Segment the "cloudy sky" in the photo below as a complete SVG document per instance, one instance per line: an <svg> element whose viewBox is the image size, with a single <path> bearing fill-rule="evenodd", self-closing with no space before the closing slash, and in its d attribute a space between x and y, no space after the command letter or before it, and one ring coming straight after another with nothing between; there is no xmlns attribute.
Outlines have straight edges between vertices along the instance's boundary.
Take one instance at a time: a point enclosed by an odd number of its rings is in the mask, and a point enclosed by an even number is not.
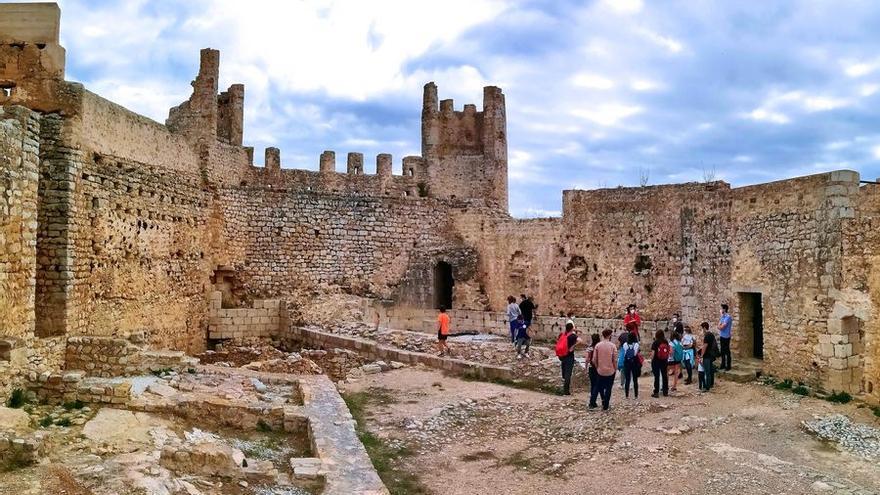
<svg viewBox="0 0 880 495"><path fill-rule="evenodd" d="M509 134L511 212L517 216L558 215L563 189L638 185L643 175L652 184L703 180L710 176L740 185L842 168L859 170L866 179L880 176L880 15L880 3L869 1L712 2L696 0L499 1L495 0L393 1L129 0L62 0L62 42L68 51L68 79L80 81L95 92L162 122L169 108L188 97L202 47L221 49L221 88L240 81L246 85L245 143L256 147L258 158L266 146L280 146L284 167L316 169L322 149L364 152L371 173L376 152L392 152L397 170L402 156L419 153L421 91L425 81L437 81L441 98L454 98L456 110L469 101L481 105L482 85L499 85L506 94Z"/></svg>

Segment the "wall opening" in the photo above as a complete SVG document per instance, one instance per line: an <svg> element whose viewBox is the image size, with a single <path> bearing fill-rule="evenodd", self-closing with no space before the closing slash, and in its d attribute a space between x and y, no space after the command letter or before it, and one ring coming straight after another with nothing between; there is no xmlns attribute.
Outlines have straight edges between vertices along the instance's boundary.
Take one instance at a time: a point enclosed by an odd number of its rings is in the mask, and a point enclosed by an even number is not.
<svg viewBox="0 0 880 495"><path fill-rule="evenodd" d="M439 261L434 268L434 307L439 309L441 306L448 309L452 308L452 303L454 280L452 271L452 267L448 262Z"/></svg>
<svg viewBox="0 0 880 495"><path fill-rule="evenodd" d="M762 294L753 292L742 292L738 293L738 308L739 318L738 327L735 331L741 339L740 351L739 354L745 357L753 357L759 359L763 359L763 317Z"/></svg>

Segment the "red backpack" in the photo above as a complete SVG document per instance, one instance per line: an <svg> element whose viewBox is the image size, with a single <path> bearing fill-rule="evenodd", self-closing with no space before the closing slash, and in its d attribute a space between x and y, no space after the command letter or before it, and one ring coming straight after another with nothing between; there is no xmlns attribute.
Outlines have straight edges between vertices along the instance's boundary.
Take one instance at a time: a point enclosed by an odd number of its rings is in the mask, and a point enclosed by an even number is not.
<svg viewBox="0 0 880 495"><path fill-rule="evenodd" d="M663 361L667 361L669 357L670 353L670 348L667 342L663 342L659 344L656 354L656 359Z"/></svg>
<svg viewBox="0 0 880 495"><path fill-rule="evenodd" d="M567 332L562 332L558 338L556 344L555 348L556 356L560 358L567 356L569 353L568 338L567 338L570 334Z"/></svg>

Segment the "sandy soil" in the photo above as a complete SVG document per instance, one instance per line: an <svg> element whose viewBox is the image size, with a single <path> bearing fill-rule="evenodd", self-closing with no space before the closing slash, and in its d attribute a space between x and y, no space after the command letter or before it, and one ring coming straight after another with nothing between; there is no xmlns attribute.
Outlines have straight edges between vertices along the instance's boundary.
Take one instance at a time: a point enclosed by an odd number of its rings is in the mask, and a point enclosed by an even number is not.
<svg viewBox="0 0 880 495"><path fill-rule="evenodd" d="M369 402L367 427L380 437L412 447L416 453L407 460L407 469L417 473L430 492L438 494L574 494L597 493L632 494L807 494L811 493L862 494L880 493L880 468L875 460L865 460L818 439L803 429L800 422L839 412L861 423L880 426L869 409L806 398L758 384L720 383L710 394L699 394L693 386L680 386L678 392L667 398L651 399L649 377L643 378L641 399L624 399L622 391L615 385L610 412L587 411L585 393L563 397L447 377L438 372L413 367L370 376L344 387L347 392L366 391L379 399Z"/></svg>

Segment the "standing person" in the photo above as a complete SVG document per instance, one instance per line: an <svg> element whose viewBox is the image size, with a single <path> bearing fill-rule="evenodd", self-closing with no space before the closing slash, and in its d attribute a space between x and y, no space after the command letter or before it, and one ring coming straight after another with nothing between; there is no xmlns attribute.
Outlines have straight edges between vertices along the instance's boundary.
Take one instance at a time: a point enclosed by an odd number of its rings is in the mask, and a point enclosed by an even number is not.
<svg viewBox="0 0 880 495"><path fill-rule="evenodd" d="M627 343L629 335L632 335L625 327L620 333L617 338L618 358L618 366L617 368L620 373L620 377L619 386L622 390L625 385L625 380L626 376L623 371L624 367L624 355L623 346Z"/></svg>
<svg viewBox="0 0 880 495"><path fill-rule="evenodd" d="M598 380L598 386L596 391L591 391L591 396L590 403L596 404L596 393L601 397L603 410L608 410L610 406L610 402L613 385L616 366L616 358L617 350L615 345L611 340L613 332L611 329L605 329L602 334L603 340L595 346L592 358L592 362L596 369ZM594 405L591 408L597 407Z"/></svg>
<svg viewBox="0 0 880 495"><path fill-rule="evenodd" d="M437 344L439 355L449 354L449 348L447 344L447 339L449 334L450 322L449 316L446 312L445 307L441 306L439 310L438 320L438 339Z"/></svg>
<svg viewBox="0 0 880 495"><path fill-rule="evenodd" d="M517 354L517 359L521 359L523 357L528 357L529 353L531 337L529 332L529 328L526 323L524 318L521 314L516 321L516 340L515 347ZM523 344L525 346L525 350L523 353L522 351Z"/></svg>
<svg viewBox="0 0 880 495"><path fill-rule="evenodd" d="M507 299L508 303L507 310L507 318L509 323L511 339L511 343L515 343L516 335L516 321L522 314L519 306L516 302L516 298L513 296L509 296Z"/></svg>
<svg viewBox="0 0 880 495"><path fill-rule="evenodd" d="M623 373L625 380L625 385L624 389L626 398L629 398L630 384L632 383L633 387L634 397L638 400L638 379L641 373L641 365L639 351L639 344L634 334L629 333L627 342L621 347L624 354Z"/></svg>
<svg viewBox="0 0 880 495"><path fill-rule="evenodd" d="M663 330L657 330L654 340L651 347L651 360L652 372L654 376L654 387L652 397L657 398L661 389L661 380L662 382L662 390L663 396L668 396L668 376L667 372L668 366L668 361L671 350L668 342L665 337Z"/></svg>
<svg viewBox="0 0 880 495"><path fill-rule="evenodd" d="M627 308L627 312L624 318L624 325L628 332L636 334L637 340L640 340L640 336L639 331L641 324L641 319L639 315L635 304L630 304Z"/></svg>
<svg viewBox="0 0 880 495"><path fill-rule="evenodd" d="M687 385L692 383L692 375L696 360L695 351L695 341L693 333L692 335L692 330L689 326L685 326L681 342L683 349L683 363L687 373L687 378L684 383Z"/></svg>
<svg viewBox="0 0 880 495"><path fill-rule="evenodd" d="M708 330L708 323L705 323L705 332L703 340L703 344L700 353L702 366L704 370L704 386L703 391L708 392L714 385L714 374L715 370L714 361L720 353L714 333Z"/></svg>
<svg viewBox="0 0 880 495"><path fill-rule="evenodd" d="M591 342L585 353L586 363L588 370L588 374L590 382L590 401L588 405L591 409L597 407L596 402L595 404L596 392L595 392L598 388L598 375L596 371L596 367L593 365L592 360L596 345L600 342L600 335L596 333L591 335Z"/></svg>
<svg viewBox="0 0 880 495"><path fill-rule="evenodd" d="M681 321L680 314L674 313L671 320L672 324L672 332L678 332L681 336L684 332L684 327Z"/></svg>
<svg viewBox="0 0 880 495"><path fill-rule="evenodd" d="M524 320L526 327L531 327L534 316L535 309L537 308L532 299L531 296L526 296L525 294L521 294L521 301L519 305L520 310Z"/></svg>
<svg viewBox="0 0 880 495"><path fill-rule="evenodd" d="M571 395L570 388L571 378L575 362L574 349L578 339L577 335L574 331L574 325L570 323L566 323L565 331L558 336L555 350L558 358L560 359L563 382L563 395Z"/></svg>
<svg viewBox="0 0 880 495"><path fill-rule="evenodd" d="M720 354L721 358L720 369L731 370L732 362L731 358L730 343L732 335L732 327L733 321L728 312L728 304L721 304L721 314L718 325L720 341Z"/></svg>
<svg viewBox="0 0 880 495"><path fill-rule="evenodd" d="M681 364L684 357L684 351L681 339L682 338L681 334L676 331L672 334L670 365L671 367L670 373L673 381L671 389L673 392L677 391L677 386L681 372Z"/></svg>

